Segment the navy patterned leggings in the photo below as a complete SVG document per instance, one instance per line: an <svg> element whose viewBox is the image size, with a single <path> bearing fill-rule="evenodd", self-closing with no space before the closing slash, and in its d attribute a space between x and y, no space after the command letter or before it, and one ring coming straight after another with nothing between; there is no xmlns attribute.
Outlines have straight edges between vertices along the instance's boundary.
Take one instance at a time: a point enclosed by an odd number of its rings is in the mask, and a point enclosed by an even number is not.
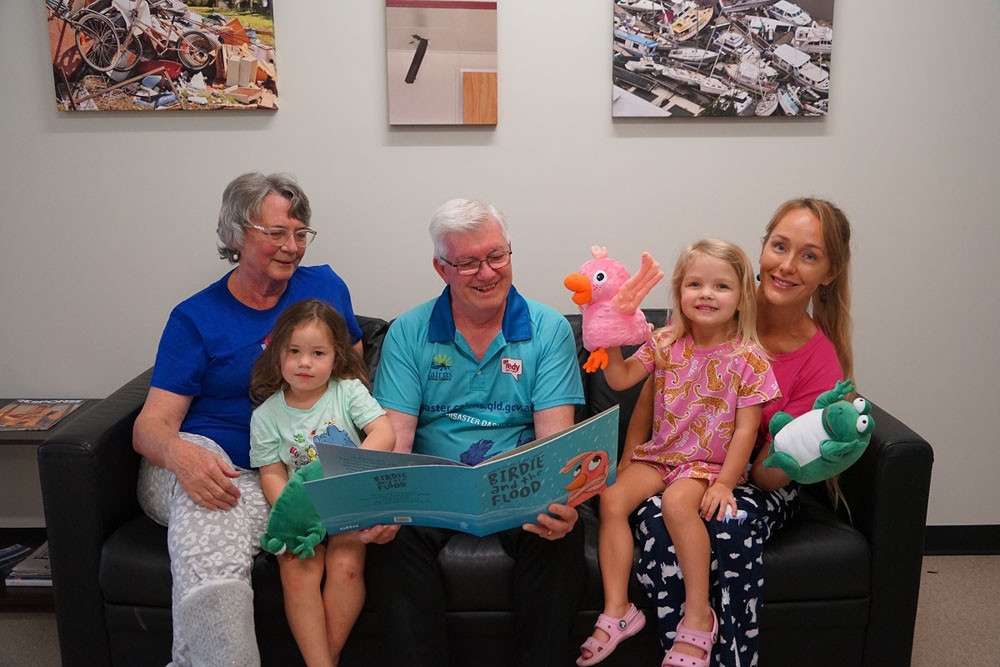
<svg viewBox="0 0 1000 667"><path fill-rule="evenodd" d="M764 577L762 556L763 544L793 516L798 507L799 486L795 483L773 492L765 492L750 484L737 487L734 492L738 508L748 514L742 521L707 521L712 553L710 588L710 597L719 621L719 633L710 664L714 667L751 667L758 664L758 616L761 606ZM654 496L643 503L632 519L641 554L635 575L656 607L660 640L665 652L672 646L677 624L683 616L685 594L683 582L673 545L662 519L660 496Z"/></svg>

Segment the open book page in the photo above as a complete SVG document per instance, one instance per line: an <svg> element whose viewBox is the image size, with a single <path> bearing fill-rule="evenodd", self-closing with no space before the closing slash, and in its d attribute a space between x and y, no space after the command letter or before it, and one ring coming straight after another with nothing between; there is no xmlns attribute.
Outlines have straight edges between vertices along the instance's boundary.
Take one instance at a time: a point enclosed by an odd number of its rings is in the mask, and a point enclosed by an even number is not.
<svg viewBox="0 0 1000 667"><path fill-rule="evenodd" d="M305 487L328 531L333 534L380 524L405 524L445 527L482 536L531 522L553 502L575 505L595 495L614 482L618 443L618 411L616 407L542 440L527 444L471 467L430 457L380 452L378 457L370 457L374 452L347 449L335 465L363 465L397 461L403 465L392 465L343 474L305 483Z"/></svg>
<svg viewBox="0 0 1000 667"><path fill-rule="evenodd" d="M350 473L397 467L432 465L444 465L465 466L462 463L444 458L417 454L355 448L338 445L329 445L316 442L317 455L321 462L324 477L332 477Z"/></svg>

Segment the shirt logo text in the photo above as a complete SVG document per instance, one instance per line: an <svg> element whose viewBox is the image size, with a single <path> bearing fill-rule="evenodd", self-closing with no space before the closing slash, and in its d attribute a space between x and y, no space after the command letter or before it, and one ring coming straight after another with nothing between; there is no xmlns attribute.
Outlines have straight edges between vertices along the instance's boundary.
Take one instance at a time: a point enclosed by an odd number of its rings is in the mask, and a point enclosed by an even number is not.
<svg viewBox="0 0 1000 667"><path fill-rule="evenodd" d="M523 360L519 359L507 358L506 357L501 359L501 372L507 374L511 374L514 378L516 382L523 371Z"/></svg>

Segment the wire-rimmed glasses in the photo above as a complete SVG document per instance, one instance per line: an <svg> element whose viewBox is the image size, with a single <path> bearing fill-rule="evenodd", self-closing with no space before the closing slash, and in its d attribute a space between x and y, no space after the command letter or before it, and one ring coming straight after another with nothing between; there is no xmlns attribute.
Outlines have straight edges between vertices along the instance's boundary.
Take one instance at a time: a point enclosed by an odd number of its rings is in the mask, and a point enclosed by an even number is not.
<svg viewBox="0 0 1000 667"><path fill-rule="evenodd" d="M273 243L280 246L286 244L290 235L294 237L295 243L298 247L305 247L311 243L318 232L309 228L300 228L293 231L284 227L265 227L250 223L249 226L266 234Z"/></svg>
<svg viewBox="0 0 1000 667"><path fill-rule="evenodd" d="M505 250L495 251L491 253L484 259L472 258L463 258L459 263L454 263L443 257L439 257L439 259L450 266L454 267L460 275L472 275L479 272L483 263L487 263L493 270L498 270L508 265L513 251L509 248Z"/></svg>

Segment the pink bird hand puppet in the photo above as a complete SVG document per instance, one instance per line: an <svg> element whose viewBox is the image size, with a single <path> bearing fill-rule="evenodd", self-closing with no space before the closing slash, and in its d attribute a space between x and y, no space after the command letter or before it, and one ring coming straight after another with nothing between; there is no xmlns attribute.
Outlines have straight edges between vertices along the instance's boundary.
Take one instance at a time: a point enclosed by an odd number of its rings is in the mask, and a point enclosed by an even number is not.
<svg viewBox="0 0 1000 667"><path fill-rule="evenodd" d="M591 353L583 368L588 374L605 368L608 360L606 348L640 344L647 340L651 329L639 307L642 300L664 275L658 264L647 252L642 254L641 265L635 276L630 278L628 271L620 262L608 258L607 248L594 245L591 249L594 259L582 265L579 273L569 274L563 284L574 293L572 299L580 307L583 318L582 330L584 347Z"/></svg>

